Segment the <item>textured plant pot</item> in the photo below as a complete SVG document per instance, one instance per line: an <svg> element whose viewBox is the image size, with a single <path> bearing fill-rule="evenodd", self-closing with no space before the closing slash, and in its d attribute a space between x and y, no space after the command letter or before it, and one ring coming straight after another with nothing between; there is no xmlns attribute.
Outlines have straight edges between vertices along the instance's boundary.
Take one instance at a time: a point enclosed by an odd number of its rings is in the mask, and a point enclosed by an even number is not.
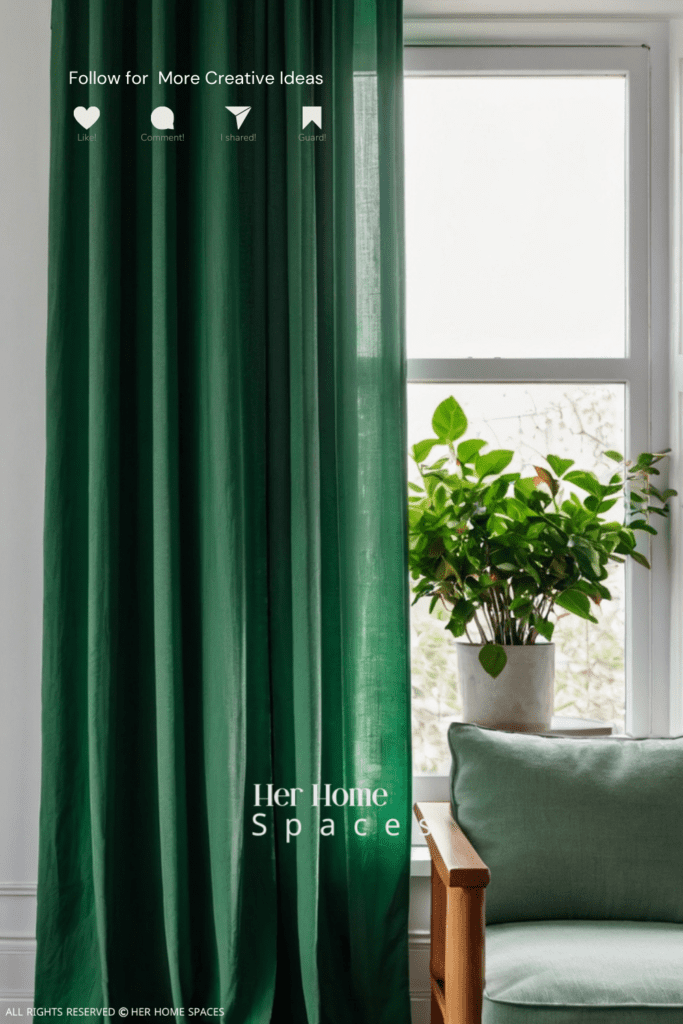
<svg viewBox="0 0 683 1024"><path fill-rule="evenodd" d="M554 665L555 645L546 643L520 646L504 646L508 661L501 673L494 679L484 670L478 659L481 645L457 643L457 655L464 721L488 727L527 732L545 732L551 727L554 705Z"/></svg>

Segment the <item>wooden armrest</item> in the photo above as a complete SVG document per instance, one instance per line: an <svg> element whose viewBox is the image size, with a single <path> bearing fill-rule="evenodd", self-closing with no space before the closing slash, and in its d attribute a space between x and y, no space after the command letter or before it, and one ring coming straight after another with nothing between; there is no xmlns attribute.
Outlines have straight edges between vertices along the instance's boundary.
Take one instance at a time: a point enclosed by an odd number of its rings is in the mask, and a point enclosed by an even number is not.
<svg viewBox="0 0 683 1024"><path fill-rule="evenodd" d="M488 885L490 878L490 871L478 855L462 831L453 819L450 804L446 802L419 802L414 805L415 814L420 822L425 821L429 829L425 836L434 865L444 885L448 887L482 887Z"/></svg>
<svg viewBox="0 0 683 1024"><path fill-rule="evenodd" d="M481 1024L484 976L485 887L491 879L489 870L453 819L449 802L420 802L413 806L419 822L426 822L428 830L425 834L432 858L431 894L432 898L430 957L431 1005L431 1024Z"/></svg>

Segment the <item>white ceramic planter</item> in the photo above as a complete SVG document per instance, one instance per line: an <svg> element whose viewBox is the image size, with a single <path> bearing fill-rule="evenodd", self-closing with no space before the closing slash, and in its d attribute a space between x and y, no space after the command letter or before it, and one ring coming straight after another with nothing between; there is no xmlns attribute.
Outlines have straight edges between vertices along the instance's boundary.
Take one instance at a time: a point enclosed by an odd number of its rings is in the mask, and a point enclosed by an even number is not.
<svg viewBox="0 0 683 1024"><path fill-rule="evenodd" d="M482 645L457 643L458 666L464 721L489 727L528 732L546 732L551 726L554 704L554 663L555 645L546 643L520 646L504 646L508 662L496 679L487 674L477 659Z"/></svg>

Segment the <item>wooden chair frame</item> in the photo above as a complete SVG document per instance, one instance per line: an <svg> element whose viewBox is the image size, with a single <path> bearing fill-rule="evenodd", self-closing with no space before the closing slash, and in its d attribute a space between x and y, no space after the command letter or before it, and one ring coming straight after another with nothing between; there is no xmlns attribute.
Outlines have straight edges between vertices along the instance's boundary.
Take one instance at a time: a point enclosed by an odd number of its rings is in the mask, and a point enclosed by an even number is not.
<svg viewBox="0 0 683 1024"><path fill-rule="evenodd" d="M431 1024L481 1024L484 978L485 888L490 880L490 872L453 819L449 802L421 802L414 805L415 816L429 828L425 835L432 859L431 880L431 944L430 967L431 997Z"/></svg>

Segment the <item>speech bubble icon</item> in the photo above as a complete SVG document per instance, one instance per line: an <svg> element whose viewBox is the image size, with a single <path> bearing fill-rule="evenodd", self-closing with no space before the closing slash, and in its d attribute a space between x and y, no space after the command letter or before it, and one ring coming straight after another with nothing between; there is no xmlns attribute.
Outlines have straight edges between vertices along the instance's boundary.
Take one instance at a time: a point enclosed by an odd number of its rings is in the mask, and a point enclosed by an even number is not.
<svg viewBox="0 0 683 1024"><path fill-rule="evenodd" d="M172 110L165 106L159 106L152 111L151 116L151 121L154 127L160 130L174 129L174 114Z"/></svg>

